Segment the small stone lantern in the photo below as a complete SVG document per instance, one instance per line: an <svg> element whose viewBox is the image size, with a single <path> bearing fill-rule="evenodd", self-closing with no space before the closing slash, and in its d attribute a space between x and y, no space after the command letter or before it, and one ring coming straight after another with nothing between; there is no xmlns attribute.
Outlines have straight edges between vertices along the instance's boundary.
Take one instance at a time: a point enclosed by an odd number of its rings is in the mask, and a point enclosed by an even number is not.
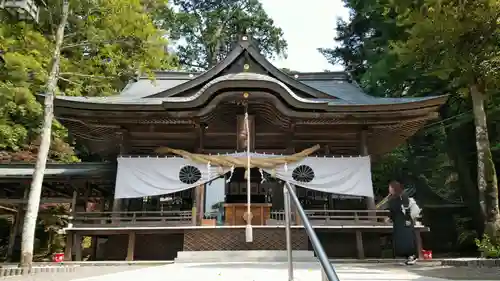
<svg viewBox="0 0 500 281"><path fill-rule="evenodd" d="M0 0L0 9L4 9L9 13L13 15L17 15L20 20L30 20L38 22L38 18L40 9L40 6L45 6L44 0Z"/></svg>

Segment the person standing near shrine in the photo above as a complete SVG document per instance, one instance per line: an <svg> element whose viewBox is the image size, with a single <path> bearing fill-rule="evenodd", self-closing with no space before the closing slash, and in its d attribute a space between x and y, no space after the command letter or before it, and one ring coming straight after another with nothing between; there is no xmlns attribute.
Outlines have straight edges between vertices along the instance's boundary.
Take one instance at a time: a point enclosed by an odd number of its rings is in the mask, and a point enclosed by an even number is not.
<svg viewBox="0 0 500 281"><path fill-rule="evenodd" d="M411 265L415 264L417 260L416 253L417 252L416 245L416 239L414 230L415 218L412 218L410 207L410 203L411 199L403 193L404 189L402 184L396 181L389 182L389 194L388 209L390 212L390 218L393 224L393 243L396 257L406 257L405 265Z"/></svg>

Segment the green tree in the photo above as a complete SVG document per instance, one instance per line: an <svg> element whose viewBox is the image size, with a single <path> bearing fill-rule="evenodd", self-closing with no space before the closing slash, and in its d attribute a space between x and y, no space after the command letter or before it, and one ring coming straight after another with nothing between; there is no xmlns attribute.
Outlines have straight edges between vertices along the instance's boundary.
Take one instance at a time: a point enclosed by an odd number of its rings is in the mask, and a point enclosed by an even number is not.
<svg viewBox="0 0 500 281"><path fill-rule="evenodd" d="M60 68L61 52L61 48L64 36L64 33L69 14L69 1L64 0L63 5L61 21L58 26L55 37L55 41L50 68L50 73L48 79L45 93L43 121L42 122L41 142L37 157L35 169L29 193L29 199L25 216L23 227L21 250L21 265L27 267L31 267L33 259L33 255L35 239L36 223L39 209L42 187L46 164L49 152L51 140L51 130L53 118L53 103L58 79L58 75Z"/></svg>
<svg viewBox="0 0 500 281"><path fill-rule="evenodd" d="M162 69L169 69L176 66L176 59L166 51L167 43L165 39L166 31L158 28L151 17L146 11L152 7L167 7L166 0L121 0L99 1L84 0L71 2L71 9L61 51L61 61L57 82L56 94L67 95L99 96L116 94L132 78L141 72L152 74L151 70ZM0 12L0 105L0 162L23 161L34 162L40 143L40 125L43 109L34 96L45 91L54 43L54 35L61 18L62 0L51 0L47 2L48 9L41 9L39 24L34 25L19 21L8 14ZM68 138L67 130L55 121L52 126L52 139L49 160L68 162L77 161L71 143L67 144Z"/></svg>
<svg viewBox="0 0 500 281"><path fill-rule="evenodd" d="M337 36L335 40L341 44L337 48L320 50L331 63L343 63L346 68L368 93L378 96L392 97L436 95L449 93L453 94L446 105L441 108L440 114L443 120L427 125L422 132L410 139L407 145L413 149L402 148L402 151L414 151L401 154L401 150L395 151L376 163L374 169L374 178L389 178L397 176L409 179L408 173L415 174L424 173L426 180L418 180L420 185L427 184L437 192L449 194L452 190L436 190L440 185L436 179L453 179L454 185L446 184L443 188L458 188L471 213L476 231L482 233L484 225L484 219L479 205L478 192L473 179L475 175L475 145L473 139L473 121L471 102L464 96L454 94L460 87L449 79L443 79L434 75L429 75L427 68L419 67L419 59L410 52L403 58L393 48L393 42L407 42L412 36L405 31L413 24L401 24L401 19L406 18L405 9L396 8L390 0L361 1L357 0L344 0L345 5L352 11L348 21L337 24ZM433 174L429 174L419 168L420 164L405 166L407 162L419 162L414 157L433 159L432 163L426 163L421 167L427 167ZM429 146L431 151L440 151L441 154L448 155L448 160L428 152L414 150L422 146ZM446 145L441 145L440 131L445 133ZM420 10L420 6L415 3L414 11ZM392 159L399 159L397 165ZM439 163L437 159L442 159L444 163ZM447 167L453 165L452 172ZM393 163L395 167L389 168ZM400 167L405 167L403 172Z"/></svg>
<svg viewBox="0 0 500 281"><path fill-rule="evenodd" d="M225 58L240 35L249 35L255 40L261 52L269 58L285 55L287 44L283 37L283 31L273 23L258 0L216 0L212 1L192 0L173 0L174 10L165 10L157 16L159 20L169 32L172 39L179 39L178 53L180 64L186 68L199 71L206 70Z"/></svg>
<svg viewBox="0 0 500 281"><path fill-rule="evenodd" d="M61 234L64 228L68 226L69 220L69 206L64 204L59 204L55 205L44 206L44 208L40 210L39 217L39 224L43 227L45 232L48 233L47 245L47 249L48 255L63 250L64 243L63 234Z"/></svg>
<svg viewBox="0 0 500 281"><path fill-rule="evenodd" d="M415 7L413 1L395 1L392 8L399 12L398 22L406 28L408 39L394 41L392 52L401 59L401 65L406 66L410 65L428 75L450 83L450 88L459 90L455 94L471 97L475 125L477 156L477 176L480 204L485 216L485 231L491 237L496 237L500 224L498 197L497 177L489 141L486 111L485 108L488 95L496 94L500 81L500 47L498 43L500 38L500 30L498 26L500 11L500 2L487 0L466 1L458 0L424 0L422 6Z"/></svg>
<svg viewBox="0 0 500 281"><path fill-rule="evenodd" d="M148 8L139 0L113 0L83 1L53 0L48 3L49 8L36 27L6 17L1 26L1 49L4 54L2 67L7 71L0 84L2 98L10 107L3 111L2 132L2 139L8 142L1 147L15 150L28 140L27 132L38 124L42 110L36 107L34 94L44 93L44 111L40 141L23 230L21 265L30 267L32 262L34 238L44 172L52 139L56 134L50 133L53 126L53 99L56 94L75 95L109 95L122 88L127 81L138 73L150 73L154 70L169 66L170 61L165 51L166 43L163 31L158 29L151 18L146 12ZM30 123L32 127L23 128L18 125L22 122ZM27 105L33 105L33 112L26 112ZM163 0L155 3L167 5ZM13 114L18 113L25 114L20 117ZM34 120L25 120L27 116ZM146 1L150 5L154 1Z"/></svg>

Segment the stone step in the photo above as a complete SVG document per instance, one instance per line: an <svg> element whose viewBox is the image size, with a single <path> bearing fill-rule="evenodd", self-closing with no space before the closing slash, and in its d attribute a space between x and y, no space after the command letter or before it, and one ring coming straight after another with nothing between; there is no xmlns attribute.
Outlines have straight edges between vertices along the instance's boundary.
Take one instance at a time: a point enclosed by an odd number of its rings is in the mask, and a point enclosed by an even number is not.
<svg viewBox="0 0 500 281"><path fill-rule="evenodd" d="M261 251L184 251L178 252L178 255L174 263L202 263L225 262L287 262L287 251L277 251L263 250ZM312 251L293 251L293 262L309 262L317 260Z"/></svg>

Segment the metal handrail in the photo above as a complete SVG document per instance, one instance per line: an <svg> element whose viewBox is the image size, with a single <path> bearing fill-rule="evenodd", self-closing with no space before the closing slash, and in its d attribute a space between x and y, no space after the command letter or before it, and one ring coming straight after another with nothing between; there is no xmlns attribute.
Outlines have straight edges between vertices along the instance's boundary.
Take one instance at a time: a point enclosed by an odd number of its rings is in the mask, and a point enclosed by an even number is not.
<svg viewBox="0 0 500 281"><path fill-rule="evenodd" d="M289 216L290 212L290 203L287 204L290 200L296 208L304 226L306 232L311 242L313 249L317 256L321 265L323 271L328 281L339 281L338 276L333 266L330 262L309 220L303 208L302 207L298 198L289 182L286 182L284 190L285 204L286 217L288 217L286 225L286 231L289 272L289 280L292 281L293 279L293 269L292 256L291 241Z"/></svg>

